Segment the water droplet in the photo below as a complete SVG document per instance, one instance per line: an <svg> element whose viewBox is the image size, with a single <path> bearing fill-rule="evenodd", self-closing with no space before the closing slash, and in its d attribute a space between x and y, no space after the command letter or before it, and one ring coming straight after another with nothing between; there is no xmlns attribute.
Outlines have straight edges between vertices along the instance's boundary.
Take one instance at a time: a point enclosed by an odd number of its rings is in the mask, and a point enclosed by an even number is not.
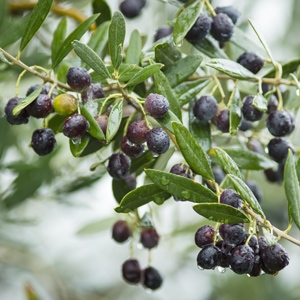
<svg viewBox="0 0 300 300"><path fill-rule="evenodd" d="M92 101L87 101L85 105L85 108L89 111L92 116L97 116L98 112L98 104L96 102Z"/></svg>
<svg viewBox="0 0 300 300"><path fill-rule="evenodd" d="M202 267L198 265L197 268L202 271L205 269L203 268Z"/></svg>
<svg viewBox="0 0 300 300"><path fill-rule="evenodd" d="M183 43L183 41L180 42L176 44L178 45L175 46L180 47L181 47Z"/></svg>
<svg viewBox="0 0 300 300"><path fill-rule="evenodd" d="M222 267L221 268L219 265L218 270L220 273L225 273L226 271L226 269Z"/></svg>
<svg viewBox="0 0 300 300"><path fill-rule="evenodd" d="M73 138L75 139L71 139L71 140L74 145L80 145L81 143L81 138Z"/></svg>
<svg viewBox="0 0 300 300"><path fill-rule="evenodd" d="M159 197L158 197L153 200L155 204L156 203L158 205L162 205L164 203L164 199L163 199Z"/></svg>
<svg viewBox="0 0 300 300"><path fill-rule="evenodd" d="M190 191L183 191L182 190L181 195L184 199L190 199L191 198L191 194Z"/></svg>
<svg viewBox="0 0 300 300"><path fill-rule="evenodd" d="M150 151L151 155L155 158L159 156L159 154L154 152Z"/></svg>
<svg viewBox="0 0 300 300"><path fill-rule="evenodd" d="M164 185L168 185L170 181L169 180L166 176L162 176L160 180L161 184Z"/></svg>
<svg viewBox="0 0 300 300"><path fill-rule="evenodd" d="M142 250L144 249L143 245L141 243L137 243L137 249Z"/></svg>
<svg viewBox="0 0 300 300"><path fill-rule="evenodd" d="M153 294L153 290L149 289L151 288L146 288L145 291L149 294Z"/></svg>

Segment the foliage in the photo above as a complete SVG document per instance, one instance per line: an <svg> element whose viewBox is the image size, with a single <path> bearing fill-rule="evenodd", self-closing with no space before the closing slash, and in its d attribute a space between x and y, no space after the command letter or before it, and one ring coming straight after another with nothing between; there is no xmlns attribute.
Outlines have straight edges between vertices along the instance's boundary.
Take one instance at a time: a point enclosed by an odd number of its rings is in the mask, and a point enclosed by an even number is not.
<svg viewBox="0 0 300 300"><path fill-rule="evenodd" d="M51 43L43 63L36 61L29 66L25 62L28 48L44 25L56 2L39 0L28 16L23 17L26 23L25 30L17 17L12 21L13 35L0 33L0 51L1 69L5 72L15 71L15 65L23 69L16 83L16 91L25 72L43 79L43 85L50 85L50 91L57 89L59 94L72 93L77 97L77 112L83 115L89 123L88 131L78 140L69 140L69 153L80 160L88 156L93 162L89 169L95 173L81 177L77 186L75 178L65 189L66 193L88 186L101 179L112 153L121 152L120 143L130 124L143 118L149 128L162 127L168 134L171 140L170 150L158 156L147 149L138 157L131 158L130 174L139 181L139 187L126 180L130 177L112 180L112 190L117 203L116 212L126 214L136 232L149 225L154 226L153 216L148 219L148 211L144 216L139 216L142 207L151 212L152 205L162 205L173 198L193 205L191 212L217 223L249 223L249 231L259 235L264 228L298 245L300 242L273 226L255 194L247 184L251 171L278 171L281 166L270 158L264 150L272 137L265 129L266 117L252 124L250 130L241 130L243 98L256 90L252 106L265 114L271 94L276 93L279 103L279 109L291 110L296 114L299 108L299 101L292 100L299 95L298 71L300 58L278 63L251 20L251 25L261 44L257 46L242 29L237 27L233 39L222 46L209 35L199 42L189 43L185 38L201 11L213 15L214 11L209 1L203 0L188 1L184 4L174 1L179 10L172 21L173 34L152 43L148 48L144 46L144 37L136 28L129 36L125 17L118 11L112 14L108 1L92 1L93 15L84 20L67 35L69 18L60 18L52 34ZM50 185L59 177L52 163L57 152L66 150L59 146L47 157L33 158L30 162L2 163L0 168L12 171L17 176L7 190L1 191L2 209L6 211L23 204L27 199L36 194L41 186ZM274 181L285 190L289 219L289 230L293 223L300 230L300 203L299 182L300 166L297 149L295 144L296 151L289 150L286 160L283 164L282 178ZM100 83L106 96L84 103L80 93L74 93L66 81L67 70L74 65L88 69L93 83ZM218 110L229 109L229 129L227 133L221 133L214 120L204 121L194 118L193 109L196 99L205 94L213 94L218 101ZM247 41L246 50L255 51L259 47L267 58L263 69L256 75L235 61L237 54L241 54L241 48ZM169 110L162 118L153 119L144 108L144 103L150 93L162 94L169 102ZM243 201L243 206L240 210L220 203L220 195L224 189L235 189ZM51 128L57 136L62 135L62 127L66 118L54 112L37 125ZM194 178L169 173L169 169L175 158L192 170ZM35 100L42 90L41 86L21 101L13 111L16 116ZM111 219L93 222L79 230L79 234L94 233ZM4 159L6 151L15 144L13 137L5 136L5 145L0 145L0 162ZM109 110L105 131L94 118L103 115ZM227 175L218 182L215 169L223 170ZM2 117L0 123L4 134L9 126ZM6 33L7 19L0 23L0 28ZM19 46L17 54L12 50L15 45ZM267 91L262 90L264 85L271 86ZM262 151L253 148L256 142Z"/></svg>

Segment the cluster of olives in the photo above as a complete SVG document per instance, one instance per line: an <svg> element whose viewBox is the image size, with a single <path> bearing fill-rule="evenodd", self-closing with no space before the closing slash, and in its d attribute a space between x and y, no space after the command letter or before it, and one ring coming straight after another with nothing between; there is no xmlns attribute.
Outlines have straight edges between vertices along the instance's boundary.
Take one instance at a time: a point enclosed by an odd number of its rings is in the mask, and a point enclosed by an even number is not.
<svg viewBox="0 0 300 300"><path fill-rule="evenodd" d="M58 93L56 89L52 90L48 84L45 84L37 98L24 108L17 114L13 113L14 108L24 99L17 97L11 98L7 103L5 109L5 115L8 122L13 125L27 124L30 116L38 119L47 117L52 113L56 113L66 118L62 127L62 133L70 139L79 139L85 134L89 127L89 123L84 116L78 113L78 99L70 93L61 94L57 95ZM85 68L78 67L71 67L68 71L66 76L67 82L71 89L77 92L81 93L81 100L83 104L88 101L104 97L104 92L100 85L91 83L91 77ZM31 145L33 149L38 155L43 156L51 153L56 145L55 134L51 128L44 127L34 131L32 135ZM28 96L41 86L35 85L28 89L26 96ZM101 119L99 126L105 129ZM95 117L97 121L101 116Z"/></svg>
<svg viewBox="0 0 300 300"><path fill-rule="evenodd" d="M148 266L144 269L142 269L138 260L134 258L128 258L122 265L122 276L125 281L130 284L142 284L142 286L148 289L155 290L159 288L162 285L163 279L161 275L157 269L151 266ZM112 237L115 241L119 243L123 243L127 241L132 237L133 233L132 227L127 222L123 220L118 220L113 226L112 233ZM152 249L158 245L159 241L159 235L154 227L143 227L139 233L139 241L145 249Z"/></svg>
<svg viewBox="0 0 300 300"><path fill-rule="evenodd" d="M200 269L212 269L219 267L223 269L228 267L234 272L238 274L247 274L253 277L258 276L263 272L267 274L275 275L281 270L289 264L289 257L285 250L279 243L272 241L270 244L264 236L257 236L256 232L250 233L246 232L243 224L222 224L216 228L210 225L205 225L199 228L195 234L195 244L202 249L197 256L197 264ZM232 206L240 210L243 202L241 198L233 189L225 189L220 196L220 203Z"/></svg>
<svg viewBox="0 0 300 300"><path fill-rule="evenodd" d="M131 158L136 158L142 155L145 150L145 143L150 153L155 157L166 152L169 148L170 144L170 138L167 132L161 127L157 127L150 129L145 120L139 120L131 123L127 129L126 135L122 137L120 148L123 153L113 153L109 159L107 171L114 179L121 179L125 178L130 174ZM145 110L152 118L161 118L169 111L169 103L167 99L161 95L152 93L147 96L144 105Z"/></svg>

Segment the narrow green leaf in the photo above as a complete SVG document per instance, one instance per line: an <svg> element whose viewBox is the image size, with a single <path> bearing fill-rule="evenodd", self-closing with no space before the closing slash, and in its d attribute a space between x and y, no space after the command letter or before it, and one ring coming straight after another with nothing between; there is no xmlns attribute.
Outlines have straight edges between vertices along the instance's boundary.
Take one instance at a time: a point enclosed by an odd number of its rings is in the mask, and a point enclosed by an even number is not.
<svg viewBox="0 0 300 300"><path fill-rule="evenodd" d="M294 156L291 150L289 148L289 153L287 158L286 161L284 169L284 187L286 196L289 206L289 212L294 222L298 228L299 230L300 228L300 190L299 183L295 166L294 161Z"/></svg>
<svg viewBox="0 0 300 300"><path fill-rule="evenodd" d="M238 149L222 148L231 158L236 164L240 169L251 170L264 170L274 168L277 166L276 162L261 154L256 152L244 149Z"/></svg>
<svg viewBox="0 0 300 300"><path fill-rule="evenodd" d="M77 55L88 65L96 72L101 76L105 78L111 78L111 76L104 63L100 57L88 46L78 41L74 41L72 45Z"/></svg>
<svg viewBox="0 0 300 300"><path fill-rule="evenodd" d="M296 169L297 177L300 185L300 156L299 156L296 163Z"/></svg>
<svg viewBox="0 0 300 300"><path fill-rule="evenodd" d="M101 55L107 44L108 40L108 30L110 22L109 21L105 21L107 22L102 23L93 33L90 38L87 44L91 49L101 57Z"/></svg>
<svg viewBox="0 0 300 300"><path fill-rule="evenodd" d="M97 26L101 26L104 22L109 21L110 21L111 17L111 12L110 7L105 0L93 0L92 5L93 10L93 14L100 13L100 15L98 19L96 21Z"/></svg>
<svg viewBox="0 0 300 300"><path fill-rule="evenodd" d="M193 180L177 175L166 172L161 171L152 169L148 169L144 171L151 180L156 185L161 189L179 198L196 203L213 202L217 202L218 200L217 195L207 188Z"/></svg>
<svg viewBox="0 0 300 300"><path fill-rule="evenodd" d="M86 32L89 28L95 21L98 18L99 14L95 14L97 15L93 15L87 19L82 23L71 33L68 36L65 40L61 45L57 53L57 55L52 58L52 69L55 69L58 65L72 49L72 42L75 40L79 40Z"/></svg>
<svg viewBox="0 0 300 300"><path fill-rule="evenodd" d="M80 154L80 157L83 157L94 153L99 150L103 147L107 145L106 144L93 137L89 135L89 141L87 145Z"/></svg>
<svg viewBox="0 0 300 300"><path fill-rule="evenodd" d="M120 203L124 196L131 191L132 191L132 187L129 186L126 180L122 179L122 180L117 179L113 179L112 182L112 186L113 194L115 198L115 200L119 203Z"/></svg>
<svg viewBox="0 0 300 300"><path fill-rule="evenodd" d="M78 140L79 141L74 141L71 139L69 139L69 144L70 150L73 156L76 157L80 157L87 146L90 140L90 136L87 134L85 134L85 135Z"/></svg>
<svg viewBox="0 0 300 300"><path fill-rule="evenodd" d="M245 214L241 211L231 206L223 204L217 203L203 203L193 206L193 208L197 213L210 220L211 221L213 221L221 223L229 223L233 224L240 223L249 223L249 220Z"/></svg>
<svg viewBox="0 0 300 300"><path fill-rule="evenodd" d="M127 82L131 80L134 76L142 70L142 68L136 65L129 64L121 64L121 65L119 69L119 82ZM113 68L109 68L109 70L113 72Z"/></svg>
<svg viewBox="0 0 300 300"><path fill-rule="evenodd" d="M99 125L95 119L87 109L85 106L81 106L81 113L86 119L88 121L89 125L88 131L90 135L99 140L105 140L105 138L104 134Z"/></svg>
<svg viewBox="0 0 300 300"><path fill-rule="evenodd" d="M136 175L137 176L142 173L143 173L145 168L152 168L156 160L150 153L149 151L145 151L143 155L137 158L131 158L131 166L130 173L135 173Z"/></svg>
<svg viewBox="0 0 300 300"><path fill-rule="evenodd" d="M62 116L56 113L52 115L48 121L48 127L52 129L55 134L59 132L62 132L63 125L66 119L66 116Z"/></svg>
<svg viewBox="0 0 300 300"><path fill-rule="evenodd" d="M206 65L215 69L230 76L234 78L241 79L255 79L256 77L257 76L245 68L241 65L233 61L225 59L220 58L220 59L216 58L216 59L207 60Z"/></svg>
<svg viewBox="0 0 300 300"><path fill-rule="evenodd" d="M231 103L229 110L229 116L230 126L229 131L231 135L236 135L239 128L240 122L241 124L242 115L240 105L241 98L240 100L240 94L238 89L234 89L234 94L232 98Z"/></svg>
<svg viewBox="0 0 300 300"><path fill-rule="evenodd" d="M155 51L155 61L164 65L164 69L166 69L171 66L177 61L181 58L181 54L174 45L167 42L159 44L157 44L154 49Z"/></svg>
<svg viewBox="0 0 300 300"><path fill-rule="evenodd" d="M201 6L201 2L199 1L195 1L195 2L183 9L177 17L174 26L174 31L173 33L174 37L174 41L176 45L180 44L188 32L194 24L199 16Z"/></svg>
<svg viewBox="0 0 300 300"><path fill-rule="evenodd" d="M110 217L108 218L102 219L95 221L89 223L80 228L76 233L76 235L80 235L81 236L85 235L94 234L107 230L112 226L114 219L114 217Z"/></svg>
<svg viewBox="0 0 300 300"><path fill-rule="evenodd" d="M254 195L250 189L243 180L238 177L234 175L227 175L230 180L234 186L234 187L244 201L249 204L249 205L255 212L259 214L264 218L265 216L263 211L259 203Z"/></svg>
<svg viewBox="0 0 300 300"><path fill-rule="evenodd" d="M168 79L171 86L171 87L175 87L189 77L194 74L194 73L197 69L201 63L203 59L203 57L198 55L189 55L177 61L165 71L165 75Z"/></svg>
<svg viewBox="0 0 300 300"><path fill-rule="evenodd" d="M126 52L125 63L130 64L134 64L139 65L140 61L140 58L142 50L142 40L139 31L136 29L134 29L131 34L128 47L127 48Z"/></svg>
<svg viewBox="0 0 300 300"><path fill-rule="evenodd" d="M111 58L112 64L116 70L117 69L118 69L121 63L122 59L121 52L123 47L125 36L126 31L126 27L125 20L123 16L120 12L116 11L114 14L109 27L109 39L108 41L109 51Z"/></svg>
<svg viewBox="0 0 300 300"><path fill-rule="evenodd" d="M53 34L53 37L51 45L51 57L52 61L58 54L59 49L66 37L67 29L67 18L63 18L59 23Z"/></svg>
<svg viewBox="0 0 300 300"><path fill-rule="evenodd" d="M189 107L189 130L191 134L206 153L211 147L211 127L209 122L202 122L196 118L195 117L193 111L193 107L197 99L195 99L195 98L191 100Z"/></svg>
<svg viewBox="0 0 300 300"><path fill-rule="evenodd" d="M193 43L192 46L202 53L211 58L221 58L228 59L228 58L224 51L221 49L216 41L209 37L206 37L200 41L196 43Z"/></svg>
<svg viewBox="0 0 300 300"><path fill-rule="evenodd" d="M42 86L41 86L29 95L20 101L20 103L13 109L13 113L14 115L18 115L21 111L22 110L36 99L41 92L42 90Z"/></svg>
<svg viewBox="0 0 300 300"><path fill-rule="evenodd" d="M107 142L109 142L113 139L119 128L121 123L123 110L123 99L120 99L113 107L110 113L108 120L107 128L106 133L106 138Z"/></svg>
<svg viewBox="0 0 300 300"><path fill-rule="evenodd" d="M177 143L179 147L182 154L186 161L193 170L193 171L207 179L214 180L214 176L209 162L208 161L206 154L202 148L197 142L188 129L184 125L177 123L173 123L173 127Z"/></svg>
<svg viewBox="0 0 300 300"><path fill-rule="evenodd" d="M30 16L26 23L25 28L24 34L23 34L20 46L20 52L22 52L27 45L41 26L51 9L52 4L54 0L39 0L30 14Z"/></svg>
<svg viewBox="0 0 300 300"><path fill-rule="evenodd" d="M52 154L39 159L34 161L24 162L26 161L17 161L5 166L5 167L13 172L16 176L12 183L10 183L8 192L1 200L1 204L7 208L11 208L16 206L27 200L34 195L34 194L39 188L43 183L51 184L51 182L55 177L54 172L51 168L52 163L50 163L53 158Z"/></svg>
<svg viewBox="0 0 300 300"><path fill-rule="evenodd" d="M127 213L134 210L139 207L149 203L152 202L158 203L162 203L166 200L170 198L170 194L162 190L154 184L149 184L137 188L134 190L128 193L122 200L119 206L115 208L115 211L119 213Z"/></svg>
<svg viewBox="0 0 300 300"><path fill-rule="evenodd" d="M137 73L129 80L125 86L132 86L137 85L137 84L142 82L156 73L161 69L163 65L161 64L151 64L153 65L149 65L142 69Z"/></svg>
<svg viewBox="0 0 300 300"><path fill-rule="evenodd" d="M159 71L154 74L155 85L157 93L161 94L162 95L167 98L168 102L169 100L170 109L176 116L181 122L182 118L182 112L177 98L171 87L169 82L165 75L160 71Z"/></svg>
<svg viewBox="0 0 300 300"><path fill-rule="evenodd" d="M242 177L242 176L238 167L234 160L223 150L221 148L215 147L214 150L223 168L227 174L231 174L235 175L240 178Z"/></svg>
<svg viewBox="0 0 300 300"><path fill-rule="evenodd" d="M255 108L262 112L266 112L267 110L268 100L261 94L256 94L254 98L252 104Z"/></svg>
<svg viewBox="0 0 300 300"><path fill-rule="evenodd" d="M178 99L180 106L184 106L183 105L188 103L195 97L196 97L203 88L206 87L209 82L209 80L205 79L196 79L198 80L191 81L187 81L180 84L173 89Z"/></svg>
<svg viewBox="0 0 300 300"><path fill-rule="evenodd" d="M155 120L166 129L170 131L170 132L174 134L173 126L172 125L173 122L181 123L179 119L176 116L170 109L162 118L158 118L156 119Z"/></svg>

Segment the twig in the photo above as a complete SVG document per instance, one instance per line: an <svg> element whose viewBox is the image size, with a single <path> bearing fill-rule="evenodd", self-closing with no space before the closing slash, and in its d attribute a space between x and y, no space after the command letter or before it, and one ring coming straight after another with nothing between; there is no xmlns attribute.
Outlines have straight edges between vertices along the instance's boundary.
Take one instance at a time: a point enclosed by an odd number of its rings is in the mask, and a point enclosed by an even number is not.
<svg viewBox="0 0 300 300"><path fill-rule="evenodd" d="M13 64L17 65L25 70L38 77L42 79L43 79L44 82L49 82L54 84L66 90L71 90L71 88L67 85L57 80L56 79L46 75L44 75L37 71L33 68L28 66L18 59L14 57L4 50L5 49L0 48L0 51L9 59L10 59Z"/></svg>
<svg viewBox="0 0 300 300"><path fill-rule="evenodd" d="M250 208L246 207L244 209L245 212L255 218L260 224L262 226L266 228L271 228L278 236L287 240L293 243L298 246L300 246L300 241L288 235L286 232L279 229L269 223L270 222L266 223L266 222L261 216L253 212Z"/></svg>

